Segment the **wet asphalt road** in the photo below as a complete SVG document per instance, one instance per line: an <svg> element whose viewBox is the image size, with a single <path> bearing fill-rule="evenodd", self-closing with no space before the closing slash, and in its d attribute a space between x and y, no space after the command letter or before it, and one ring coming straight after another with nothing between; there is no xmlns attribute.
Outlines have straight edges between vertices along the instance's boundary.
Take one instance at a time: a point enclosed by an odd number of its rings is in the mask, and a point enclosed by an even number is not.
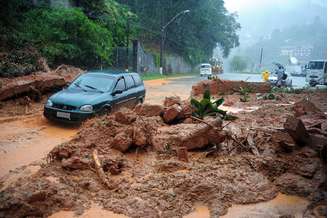
<svg viewBox="0 0 328 218"><path fill-rule="evenodd" d="M219 77L220 79L237 81L240 80L251 82L263 82L263 80L260 74L248 74L230 73L223 73L225 74L220 74ZM207 78L201 78L201 77L197 75L193 77L175 79L171 81L171 85L179 85L187 84L190 86L202 80L204 80ZM306 84L305 77L292 77L292 83L294 88L302 88L306 86Z"/></svg>

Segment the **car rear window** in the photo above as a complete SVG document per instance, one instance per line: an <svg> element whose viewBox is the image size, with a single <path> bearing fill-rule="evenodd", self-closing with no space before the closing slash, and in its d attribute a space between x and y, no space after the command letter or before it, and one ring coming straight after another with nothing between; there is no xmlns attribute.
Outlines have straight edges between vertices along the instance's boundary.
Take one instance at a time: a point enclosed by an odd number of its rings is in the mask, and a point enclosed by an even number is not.
<svg viewBox="0 0 328 218"><path fill-rule="evenodd" d="M138 75L134 75L132 76L135 82L136 86L138 86L142 84L142 81Z"/></svg>
<svg viewBox="0 0 328 218"><path fill-rule="evenodd" d="M126 77L125 75L125 79L127 88L128 89L135 87L135 83L134 80L131 75L127 75Z"/></svg>

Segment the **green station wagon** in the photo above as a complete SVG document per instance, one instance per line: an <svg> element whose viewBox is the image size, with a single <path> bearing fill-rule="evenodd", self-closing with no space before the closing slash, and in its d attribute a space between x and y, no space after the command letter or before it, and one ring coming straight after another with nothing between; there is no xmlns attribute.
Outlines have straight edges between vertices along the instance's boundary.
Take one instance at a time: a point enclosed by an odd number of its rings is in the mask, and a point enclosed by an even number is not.
<svg viewBox="0 0 328 218"><path fill-rule="evenodd" d="M78 123L96 114L109 112L123 106L124 107L132 107L139 103L143 103L145 96L145 90L143 82L137 73L127 73L103 71L97 71L93 72L88 72L83 74L78 77L67 87L50 97L44 107L44 116L50 120L74 123Z"/></svg>

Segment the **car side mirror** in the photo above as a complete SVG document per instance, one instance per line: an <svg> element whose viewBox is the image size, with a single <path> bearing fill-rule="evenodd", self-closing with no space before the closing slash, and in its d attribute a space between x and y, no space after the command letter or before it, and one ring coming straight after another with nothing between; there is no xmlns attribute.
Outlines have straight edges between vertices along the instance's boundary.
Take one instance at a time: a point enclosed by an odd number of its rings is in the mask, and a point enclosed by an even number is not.
<svg viewBox="0 0 328 218"><path fill-rule="evenodd" d="M116 90L112 92L112 96L114 96L118 94L122 94L123 92L123 90Z"/></svg>

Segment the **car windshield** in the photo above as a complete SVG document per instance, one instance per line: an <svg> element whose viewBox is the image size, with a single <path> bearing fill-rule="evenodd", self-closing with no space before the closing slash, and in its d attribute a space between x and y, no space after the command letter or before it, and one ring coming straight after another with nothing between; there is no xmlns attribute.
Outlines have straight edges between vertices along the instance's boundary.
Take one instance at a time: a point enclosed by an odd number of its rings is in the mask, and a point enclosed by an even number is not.
<svg viewBox="0 0 328 218"><path fill-rule="evenodd" d="M201 68L210 68L212 66L210 65L204 64L206 65L201 65Z"/></svg>
<svg viewBox="0 0 328 218"><path fill-rule="evenodd" d="M86 74L81 76L74 81L70 87L78 87L86 91L90 91L107 92L112 86L114 82L114 79L108 76L104 75L96 75Z"/></svg>
<svg viewBox="0 0 328 218"><path fill-rule="evenodd" d="M314 62L310 62L308 66L309 66L309 69L318 70L323 69L324 67L324 62L322 61L312 61Z"/></svg>

